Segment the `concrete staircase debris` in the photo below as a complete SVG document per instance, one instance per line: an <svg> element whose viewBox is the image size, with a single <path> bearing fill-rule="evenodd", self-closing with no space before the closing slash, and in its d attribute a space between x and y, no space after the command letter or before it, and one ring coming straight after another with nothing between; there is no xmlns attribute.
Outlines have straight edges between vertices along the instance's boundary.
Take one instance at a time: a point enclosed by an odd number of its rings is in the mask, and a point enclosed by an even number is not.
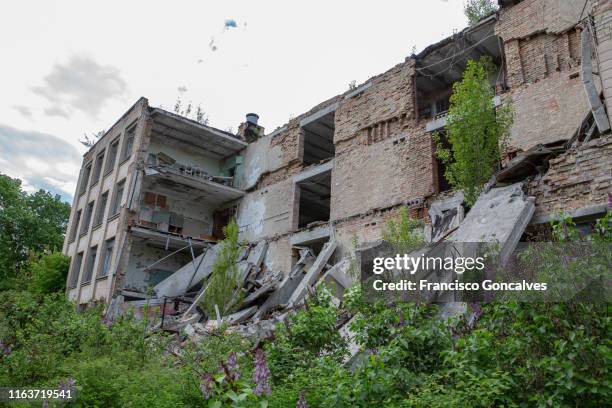
<svg viewBox="0 0 612 408"><path fill-rule="evenodd" d="M153 289L158 297L170 297L181 296L194 286L210 275L215 260L220 249L220 245L215 245L207 250L192 261L186 264L174 273L156 285ZM191 282L191 287L189 287L189 282Z"/></svg>

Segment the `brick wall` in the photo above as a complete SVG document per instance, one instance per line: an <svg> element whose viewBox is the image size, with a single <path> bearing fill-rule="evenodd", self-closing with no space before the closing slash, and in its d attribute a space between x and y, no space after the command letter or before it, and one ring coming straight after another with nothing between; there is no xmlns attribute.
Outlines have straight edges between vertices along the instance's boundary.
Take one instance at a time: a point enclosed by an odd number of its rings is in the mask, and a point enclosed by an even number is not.
<svg viewBox="0 0 612 408"><path fill-rule="evenodd" d="M433 193L433 149L430 135L420 131L405 131L385 140L368 145L361 144L336 156L334 168L332 172L331 219L336 220L366 212L371 209L382 208L425 197Z"/></svg>
<svg viewBox="0 0 612 408"><path fill-rule="evenodd" d="M515 112L515 121L511 133L510 150L525 150L539 143L546 143L570 138L588 113L589 107L579 74L580 66L580 32L576 29L581 13L586 16L591 7L590 1L583 11L584 2L571 2L555 0L525 0L517 5L501 9L495 33L503 40L506 59L506 67L510 90L507 96L512 99Z"/></svg>
<svg viewBox="0 0 612 408"><path fill-rule="evenodd" d="M582 84L581 79L565 72L556 72L544 80L531 84L515 88L508 94L512 99L515 116L514 124L511 133L510 144L512 148L526 150L537 144L569 139L579 126L590 110Z"/></svg>
<svg viewBox="0 0 612 408"><path fill-rule="evenodd" d="M550 167L547 173L541 178L530 183L528 187L528 193L536 197L536 216L566 211L583 207L608 203L608 193L612 193L612 136L607 136L590 142L575 149L569 151L550 161Z"/></svg>
<svg viewBox="0 0 612 408"><path fill-rule="evenodd" d="M363 136L371 133L386 132L391 135L386 129L393 123L402 121L407 118L413 118L414 110L414 99L412 75L414 74L414 60L409 60L394 67L390 70L369 80L372 85L362 93L342 101L336 112L335 119L335 129L334 141L338 149L342 149L347 143L341 143L358 136Z"/></svg>

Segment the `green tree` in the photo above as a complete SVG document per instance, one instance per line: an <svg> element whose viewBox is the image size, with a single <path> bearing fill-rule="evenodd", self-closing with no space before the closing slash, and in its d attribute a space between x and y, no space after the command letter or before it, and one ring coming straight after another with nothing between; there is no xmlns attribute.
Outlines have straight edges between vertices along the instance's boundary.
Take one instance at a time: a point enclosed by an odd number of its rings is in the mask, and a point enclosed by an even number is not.
<svg viewBox="0 0 612 408"><path fill-rule="evenodd" d="M439 135L434 136L437 146L438 157L448 164L445 175L453 187L463 189L468 205L474 204L484 184L489 180L500 160L500 156L508 137L513 120L513 111L508 103L496 109L493 100L495 93L488 79L492 69L492 61L488 58L482 58L478 61L469 60L461 82L454 83L446 129L450 150L444 147Z"/></svg>
<svg viewBox="0 0 612 408"><path fill-rule="evenodd" d="M239 305L239 288L242 286L238 284L239 272L237 264L239 254L243 246L238 240L238 227L235 221L233 220L223 228L225 239L217 244L221 247L213 264L212 269L211 276L208 282L203 284L209 285L202 300L202 307L208 312L209 316L215 316L215 305L217 305L221 314L225 314L231 310L233 306Z"/></svg>
<svg viewBox="0 0 612 408"><path fill-rule="evenodd" d="M464 4L464 13L468 19L469 24L472 25L476 23L484 17L488 16L497 9L494 3L490 0L467 0Z"/></svg>
<svg viewBox="0 0 612 408"><path fill-rule="evenodd" d="M56 292L63 292L65 285L69 268L70 258L62 253L57 252L46 254L30 264L30 278L28 286L29 291L36 293L44 294Z"/></svg>
<svg viewBox="0 0 612 408"><path fill-rule="evenodd" d="M54 196L49 192L41 190L33 194L28 194L22 190L20 180L0 174L0 288L7 287L14 277L27 268L28 262L33 253L42 253L46 250L52 251L61 249L70 211L69 204L62 202L59 195Z"/></svg>

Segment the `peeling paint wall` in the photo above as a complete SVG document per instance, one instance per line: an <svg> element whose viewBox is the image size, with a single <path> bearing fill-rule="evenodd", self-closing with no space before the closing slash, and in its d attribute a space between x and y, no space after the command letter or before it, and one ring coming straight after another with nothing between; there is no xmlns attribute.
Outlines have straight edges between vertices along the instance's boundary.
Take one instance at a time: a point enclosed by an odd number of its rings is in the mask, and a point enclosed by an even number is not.
<svg viewBox="0 0 612 408"><path fill-rule="evenodd" d="M292 200L294 187L291 178L248 194L243 198L239 205L237 219L241 238L249 241L253 241L289 232L291 229L291 217L293 205Z"/></svg>
<svg viewBox="0 0 612 408"><path fill-rule="evenodd" d="M166 207L162 210L181 215L184 217L183 224L183 234L190 236L211 235L213 226L213 211L217 208L200 203L196 190L191 190L187 189L183 194L179 192L157 187L152 183L144 183L140 200L139 220L150 220L153 211L160 209L153 205L149 205L144 202L144 196L146 192L151 192L165 196Z"/></svg>
<svg viewBox="0 0 612 408"><path fill-rule="evenodd" d="M243 174L239 184L240 188L247 190L254 188L263 174L277 170L283 165L282 154L282 149L280 145L272 146L272 138L268 136L260 139L255 142L250 144L244 152L243 170Z"/></svg>
<svg viewBox="0 0 612 408"><path fill-rule="evenodd" d="M152 154L157 154L160 152L167 154L179 163L193 166L197 166L212 175L217 175L221 174L221 164L219 160L200 154L192 149L187 148L169 139L165 140L159 137L153 136L147 151Z"/></svg>

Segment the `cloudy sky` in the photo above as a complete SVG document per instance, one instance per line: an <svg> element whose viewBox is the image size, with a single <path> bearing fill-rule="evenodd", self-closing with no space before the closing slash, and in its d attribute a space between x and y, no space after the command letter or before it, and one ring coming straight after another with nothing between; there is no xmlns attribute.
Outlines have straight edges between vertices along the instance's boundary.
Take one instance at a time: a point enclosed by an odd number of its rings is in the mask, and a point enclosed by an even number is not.
<svg viewBox="0 0 612 408"><path fill-rule="evenodd" d="M85 147L78 143L85 133L91 134L107 128L141 96L147 97L151 105L171 109L178 97L202 106L212 126L235 131L247 112L256 112L268 132L322 101L346 90L350 81L362 82L404 60L414 49L418 51L464 27L467 23L462 11L462 0L361 0L258 1L254 0L184 1L105 1L101 2L40 0L36 1L4 2L0 7L0 46L2 70L0 81L0 172L22 179L27 192L43 188L62 195L63 199L71 201Z"/></svg>

